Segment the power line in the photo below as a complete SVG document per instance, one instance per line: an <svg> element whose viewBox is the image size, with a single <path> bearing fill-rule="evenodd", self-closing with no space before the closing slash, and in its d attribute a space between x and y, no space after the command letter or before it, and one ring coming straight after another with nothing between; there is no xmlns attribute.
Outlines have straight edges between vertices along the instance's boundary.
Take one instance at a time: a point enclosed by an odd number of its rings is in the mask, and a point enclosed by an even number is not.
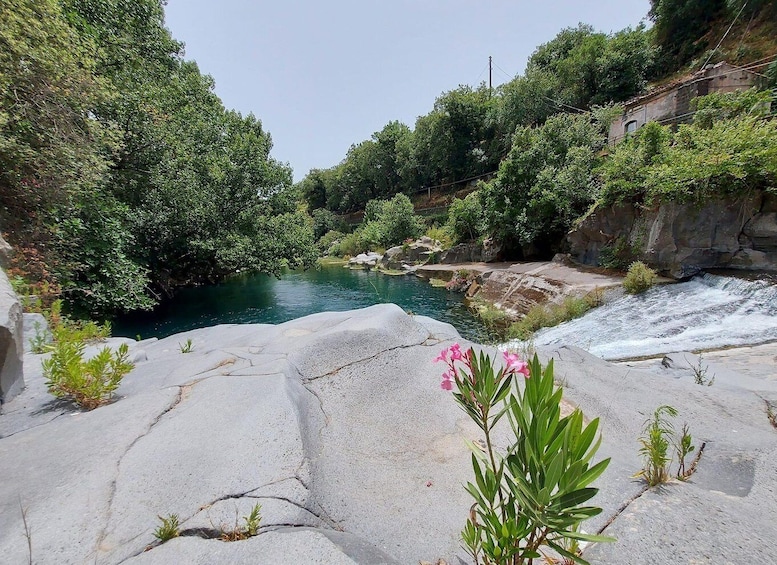
<svg viewBox="0 0 777 565"><path fill-rule="evenodd" d="M733 27L737 20L739 16L747 5L747 2L745 2L736 16L735 16L727 30L722 37L705 62L701 67L701 69L704 69L711 59L726 37Z"/></svg>

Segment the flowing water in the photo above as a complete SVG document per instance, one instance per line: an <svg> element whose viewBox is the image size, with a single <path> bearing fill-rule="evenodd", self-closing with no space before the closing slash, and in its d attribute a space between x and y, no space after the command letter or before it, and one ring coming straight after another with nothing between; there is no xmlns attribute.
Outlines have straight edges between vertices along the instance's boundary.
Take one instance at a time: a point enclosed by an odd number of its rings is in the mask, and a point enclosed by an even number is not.
<svg viewBox="0 0 777 565"><path fill-rule="evenodd" d="M158 306L154 311L122 317L113 322L113 335L131 337L163 337L191 329L227 323L263 323L276 324L318 312L357 309L384 302L392 302L412 313L430 317L453 324L463 336L474 341L484 341L486 334L485 330L464 303L462 295L433 287L427 282L412 276L388 276L373 272L350 270L337 265L286 273L279 280L266 275L251 275L235 278L218 285L183 289L172 299Z"/></svg>
<svg viewBox="0 0 777 565"><path fill-rule="evenodd" d="M777 340L777 286L770 279L751 280L706 274L683 283L656 286L640 296L627 295L604 305L573 321L539 332L535 337L536 345L551 345L566 344L578 346L600 357L611 360L657 355L668 352L720 348L730 346L750 345Z"/></svg>

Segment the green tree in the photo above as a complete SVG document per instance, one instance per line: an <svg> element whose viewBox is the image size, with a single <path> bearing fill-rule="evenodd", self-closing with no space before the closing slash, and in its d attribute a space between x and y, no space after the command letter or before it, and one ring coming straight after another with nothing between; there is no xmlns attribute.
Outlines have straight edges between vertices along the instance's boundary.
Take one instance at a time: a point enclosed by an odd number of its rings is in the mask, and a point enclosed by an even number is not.
<svg viewBox="0 0 777 565"><path fill-rule="evenodd" d="M485 220L483 206L479 192L475 191L467 195L464 199L454 198L448 211L448 220L446 225L453 237L456 243L475 240L485 232Z"/></svg>
<svg viewBox="0 0 777 565"><path fill-rule="evenodd" d="M605 143L604 128L589 115L561 115L552 116L541 127L519 127L516 131L510 153L500 166L496 179L484 185L481 191L489 231L510 247L519 246L531 254L547 254L553 251L574 220L590 206L596 195L593 170L599 160L598 153Z"/></svg>

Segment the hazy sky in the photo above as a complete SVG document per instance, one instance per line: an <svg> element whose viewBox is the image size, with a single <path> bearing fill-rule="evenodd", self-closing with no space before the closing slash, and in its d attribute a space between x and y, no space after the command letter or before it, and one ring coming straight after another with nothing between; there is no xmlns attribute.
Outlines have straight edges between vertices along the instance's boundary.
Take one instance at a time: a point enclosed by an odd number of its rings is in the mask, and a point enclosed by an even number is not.
<svg viewBox="0 0 777 565"><path fill-rule="evenodd" d="M649 0L611 0L589 1L561 0L274 0L168 0L167 25L175 38L186 43L186 58L196 60L202 72L214 76L217 92L226 106L246 114L253 111L275 141L272 156L293 166L295 180L300 180L312 168L329 168L342 160L351 144L365 140L391 120L399 120L413 127L417 116L429 113L437 96L462 84L476 85L487 78L488 55L494 58L493 82L495 86L522 72L528 58L537 46L552 39L560 29L585 22L606 33L639 24L649 10Z"/></svg>

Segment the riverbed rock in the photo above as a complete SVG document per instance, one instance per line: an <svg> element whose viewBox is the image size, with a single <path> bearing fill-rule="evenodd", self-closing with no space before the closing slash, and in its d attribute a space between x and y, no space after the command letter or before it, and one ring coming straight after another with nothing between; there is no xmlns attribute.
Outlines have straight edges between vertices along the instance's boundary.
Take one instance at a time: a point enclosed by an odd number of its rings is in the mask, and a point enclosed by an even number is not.
<svg viewBox="0 0 777 565"><path fill-rule="evenodd" d="M439 242L423 235L420 239L406 245L392 247L386 251L381 260L381 266L388 269L408 269L415 265L422 264L429 262L435 262L443 250Z"/></svg>
<svg viewBox="0 0 777 565"><path fill-rule="evenodd" d="M7 269L9 266L14 253L13 249L4 239L0 233L0 269Z"/></svg>
<svg viewBox="0 0 777 565"><path fill-rule="evenodd" d="M621 248L630 260L641 260L675 278L687 278L705 269L726 268L777 272L777 197L763 192L743 196L707 200L702 203L681 203L667 202L654 207L645 207L629 203L595 207L568 235L567 240L571 255L582 264L597 265L605 249Z"/></svg>
<svg viewBox="0 0 777 565"><path fill-rule="evenodd" d="M18 299L4 271L0 268L0 404L6 403L19 393L24 387L23 361L24 349L24 338L22 309Z"/></svg>
<svg viewBox="0 0 777 565"><path fill-rule="evenodd" d="M487 238L482 243L472 242L458 244L443 252L440 259L440 263L447 264L453 264L473 262L493 262L497 260L501 251L501 246L491 239Z"/></svg>
<svg viewBox="0 0 777 565"><path fill-rule="evenodd" d="M46 395L40 370L41 355L26 355L27 389L5 407L0 420L0 551L4 562L134 564L202 563L341 564L471 562L461 546L460 534L472 502L463 485L473 477L466 441L480 438L479 432L439 384L442 367L432 361L442 348L461 340L451 325L407 314L395 305L383 304L360 310L317 314L278 325L225 325L194 330L155 341L130 343L130 352L142 348L148 358L124 378L114 402L86 413ZM540 352L543 359L554 358L557 381L565 384L565 397L602 422L603 442L598 457L612 457L612 463L597 484L602 490L593 501L604 513L584 525L584 531L617 535L619 542L587 547L584 557L593 563L770 562L768 548L777 534L777 434L766 418L763 398L777 400L770 384L754 388L702 387L670 375L612 365L572 347ZM631 477L640 467L637 441L643 422L659 404L673 404L690 423L696 445L707 444L695 475L688 481L645 492L643 483ZM261 505L262 520L258 537L230 543L213 539L242 521L256 503ZM181 520L181 536L161 544L152 536L161 519L173 513ZM22 511L29 527L33 553L29 556ZM506 445L505 428L495 434L498 445ZM192 340L191 352L182 354L180 344Z"/></svg>
<svg viewBox="0 0 777 565"><path fill-rule="evenodd" d="M354 257L349 260L349 266L352 268L371 268L376 266L380 261L382 257L379 253L372 252L362 253Z"/></svg>

